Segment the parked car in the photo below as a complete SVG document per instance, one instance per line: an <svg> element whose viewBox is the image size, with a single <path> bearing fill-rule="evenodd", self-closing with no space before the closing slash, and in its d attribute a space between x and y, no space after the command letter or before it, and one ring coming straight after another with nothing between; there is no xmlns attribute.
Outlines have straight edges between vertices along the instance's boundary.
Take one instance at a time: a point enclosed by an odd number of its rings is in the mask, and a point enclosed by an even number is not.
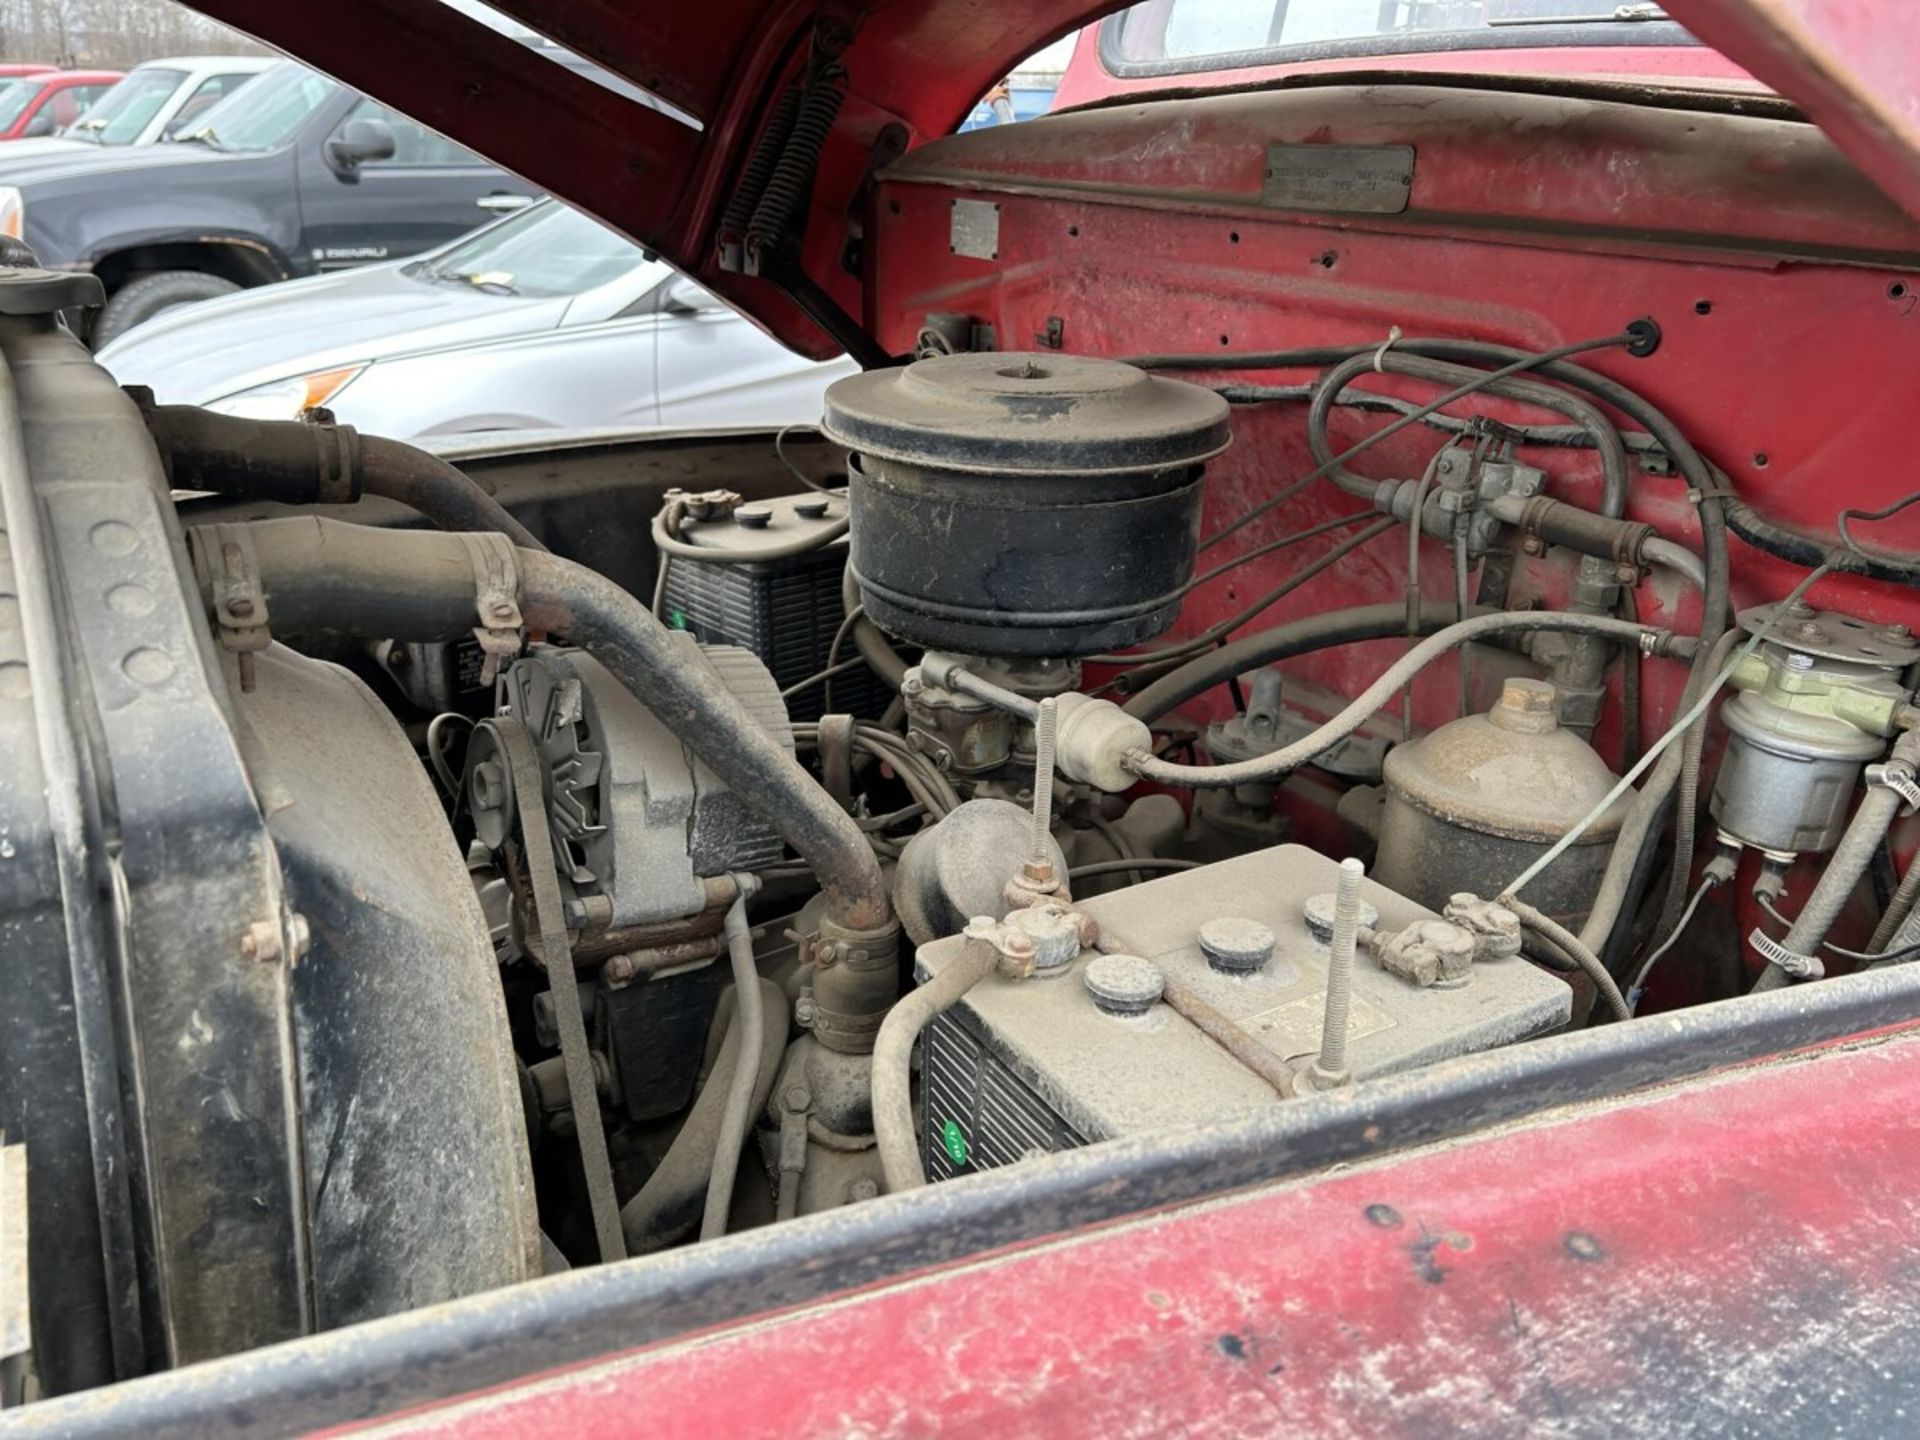
<svg viewBox="0 0 1920 1440"><path fill-rule="evenodd" d="M99 360L123 383L147 385L166 403L200 404L228 414L285 420L319 404L362 431L408 438L498 430L616 426L812 422L826 384L853 368L845 359L817 364L798 357L700 287L602 224L550 200L422 257L305 279L172 310L99 350Z"/></svg>
<svg viewBox="0 0 1920 1440"><path fill-rule="evenodd" d="M975 0L504 2L671 99L691 125L549 68L457 7L402 0L196 2L435 124L632 239L805 355L861 362L826 390L820 427L483 437L429 450L303 410L315 377L214 411L125 390L53 317L98 300L88 275L0 266L0 1396L5 1437L596 1437L1329 1437L1902 1437L1920 1424L1920 505L1912 412L1920 384L1920 35L1909 0L1602 0ZM1079 23L1084 106L953 134L1017 58ZM496 270L446 262L446 291L518 289L587 260L556 241Z"/></svg>
<svg viewBox="0 0 1920 1440"><path fill-rule="evenodd" d="M105 70L46 71L19 76L0 84L0 140L8 141L53 136L59 130L77 121L95 101L122 80L122 72Z"/></svg>
<svg viewBox="0 0 1920 1440"><path fill-rule="evenodd" d="M0 162L0 231L27 240L44 266L91 272L105 285L109 299L92 332L101 344L171 307L270 282L413 254L456 237L506 209L522 207L533 198L533 187L425 127L295 62L280 62L212 106L170 144L36 156L15 167Z"/></svg>
<svg viewBox="0 0 1920 1440"><path fill-rule="evenodd" d="M61 131L60 138L109 147L143 145L176 135L249 80L279 62L276 57L222 55L173 57L141 63L96 101L79 119Z"/></svg>

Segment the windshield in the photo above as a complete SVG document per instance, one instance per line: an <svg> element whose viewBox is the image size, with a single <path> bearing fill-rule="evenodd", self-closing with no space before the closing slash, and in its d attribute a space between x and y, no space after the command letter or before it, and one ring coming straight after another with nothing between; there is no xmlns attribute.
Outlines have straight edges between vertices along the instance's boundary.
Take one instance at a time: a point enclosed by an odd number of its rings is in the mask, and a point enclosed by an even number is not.
<svg viewBox="0 0 1920 1440"><path fill-rule="evenodd" d="M572 297L617 279L644 262L639 248L596 221L560 203L550 201L539 204L451 248L430 261L416 265L409 273L422 280L469 284L492 292L539 298Z"/></svg>
<svg viewBox="0 0 1920 1440"><path fill-rule="evenodd" d="M43 88L45 82L35 77L10 79L0 90L0 131L9 128L17 122Z"/></svg>
<svg viewBox="0 0 1920 1440"><path fill-rule="evenodd" d="M1267 64L1288 60L1517 45L1667 45L1695 43L1654 4L1621 4L1614 0L1147 0L1127 11L1101 33L1104 56L1124 71L1145 72Z"/></svg>
<svg viewBox="0 0 1920 1440"><path fill-rule="evenodd" d="M67 132L71 137L111 146L133 144L185 78L185 72L161 68L141 68L128 75L110 89Z"/></svg>
<svg viewBox="0 0 1920 1440"><path fill-rule="evenodd" d="M290 142L307 120L336 91L335 83L298 64L289 61L271 68L207 110L199 120L179 138L198 141L222 150L258 152L274 149Z"/></svg>

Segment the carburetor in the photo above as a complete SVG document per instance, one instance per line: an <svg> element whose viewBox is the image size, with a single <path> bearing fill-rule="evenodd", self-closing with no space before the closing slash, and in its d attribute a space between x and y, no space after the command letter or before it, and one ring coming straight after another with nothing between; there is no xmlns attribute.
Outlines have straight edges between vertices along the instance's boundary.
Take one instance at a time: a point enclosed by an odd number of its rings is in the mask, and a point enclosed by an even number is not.
<svg viewBox="0 0 1920 1440"><path fill-rule="evenodd" d="M1864 766L1883 753L1908 697L1899 672L1920 657L1920 645L1903 625L1882 626L1796 601L1779 617L1771 637L1736 667L1728 683L1737 692L1721 711L1730 736L1709 805L1722 839L1784 861L1800 854L1830 852L1845 828L1849 803ZM1742 612L1738 623L1751 634L1773 617L1772 605Z"/></svg>

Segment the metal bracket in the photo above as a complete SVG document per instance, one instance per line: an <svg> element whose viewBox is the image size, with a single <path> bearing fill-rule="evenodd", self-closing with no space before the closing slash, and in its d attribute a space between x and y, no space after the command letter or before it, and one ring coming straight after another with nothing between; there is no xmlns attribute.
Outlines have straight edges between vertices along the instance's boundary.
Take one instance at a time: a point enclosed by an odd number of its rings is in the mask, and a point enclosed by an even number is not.
<svg viewBox="0 0 1920 1440"><path fill-rule="evenodd" d="M253 655L271 644L267 604L249 527L241 524L220 524L209 527L214 544L206 552L220 646L238 656L242 691L252 692L255 682Z"/></svg>
<svg viewBox="0 0 1920 1440"><path fill-rule="evenodd" d="M517 601L513 542L506 536L489 532L461 534L474 573L477 625L473 632L484 657L480 679L483 686L491 686L503 662L519 654L523 642L521 613Z"/></svg>

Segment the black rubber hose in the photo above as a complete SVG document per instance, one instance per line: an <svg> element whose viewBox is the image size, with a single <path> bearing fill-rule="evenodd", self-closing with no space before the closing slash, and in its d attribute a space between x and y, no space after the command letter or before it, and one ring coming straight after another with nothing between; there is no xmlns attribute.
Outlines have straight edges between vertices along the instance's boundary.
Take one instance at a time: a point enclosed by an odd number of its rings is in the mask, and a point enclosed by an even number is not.
<svg viewBox="0 0 1920 1440"><path fill-rule="evenodd" d="M1517 376L1483 384L1478 391L1556 412L1575 422L1590 437L1603 465L1603 488L1598 513L1616 519L1625 513L1629 480L1627 450L1618 431L1598 408L1564 389ZM1327 465L1336 457L1327 435L1328 415L1348 383L1377 368L1450 388L1472 382L1484 372L1472 367L1389 350L1383 354L1360 354L1330 370L1315 388L1307 419L1309 442L1316 464ZM1380 484L1338 466L1328 476L1347 493L1370 497Z"/></svg>
<svg viewBox="0 0 1920 1440"><path fill-rule="evenodd" d="M367 493L403 502L445 531L498 531L523 549L543 551L547 548L473 479L443 459L403 442L359 434L354 428L326 420L267 421L223 415L197 407L154 405L149 391L130 391L140 404L171 487L288 504L347 504Z"/></svg>
<svg viewBox="0 0 1920 1440"><path fill-rule="evenodd" d="M1660 410L1629 387L1566 359L1536 360L1531 372L1587 392L1634 419L1666 450L1696 496L1706 563L1706 594L1698 664L1729 621L1730 578L1726 539L1727 513L1719 480L1682 431ZM1281 351L1215 354L1199 353L1130 356L1127 362L1146 369L1221 371L1321 367L1340 363L1356 355L1377 353L1381 347L1368 344ZM1529 352L1492 342L1452 339L1396 339L1389 351L1473 364L1509 365L1529 358ZM1799 562L1812 565L1825 558L1823 551Z"/></svg>
<svg viewBox="0 0 1920 1440"><path fill-rule="evenodd" d="M493 531L507 535L520 549L545 552L547 547L470 477L446 461L416 447L381 437L361 436L362 492L400 501L447 531Z"/></svg>
<svg viewBox="0 0 1920 1440"><path fill-rule="evenodd" d="M865 933L885 930L893 923L885 883L871 849L857 824L732 695L709 666L691 664L672 636L633 595L594 570L559 557L522 551L519 555L523 615L527 625L561 635L597 658L744 801L760 811L813 868L826 895L829 917L845 930Z"/></svg>
<svg viewBox="0 0 1920 1440"><path fill-rule="evenodd" d="M741 1027L737 1020L729 1024L713 1065L674 1141L644 1186L621 1207L622 1229L630 1256L656 1252L690 1237L699 1224L716 1160L727 1095L738 1066ZM788 997L776 982L763 978L759 981L762 998L763 1022L750 1114L758 1114L765 1106L788 1039Z"/></svg>
<svg viewBox="0 0 1920 1440"><path fill-rule="evenodd" d="M1540 363L1536 373L1590 393L1638 422L1667 452L1694 493L1701 527L1706 576L1705 597L1696 669L1704 666L1713 643L1728 626L1730 587L1726 508L1715 473L1681 430L1665 413L1627 386L1565 359ZM1508 364L1524 358L1527 352L1488 342L1457 340L1425 340L1397 347L1432 357L1474 363Z"/></svg>
<svg viewBox="0 0 1920 1440"><path fill-rule="evenodd" d="M1250 634L1193 659L1147 686L1124 704L1125 713L1151 724L1200 694L1247 672L1305 653L1361 641L1407 637L1407 607L1397 602L1324 612ZM1453 602L1424 603L1419 616L1419 635L1429 635L1455 622L1458 617ZM1493 613L1477 606L1470 614Z"/></svg>
<svg viewBox="0 0 1920 1440"><path fill-rule="evenodd" d="M591 653L806 860L822 881L831 922L845 932L879 936L892 932L891 911L882 874L860 827L728 691L710 666L691 662L689 651L630 593L594 570L554 555L516 550L523 624L561 636ZM244 527L267 603L267 623L278 632L450 640L468 636L477 625L474 562L464 537L424 531L393 531L310 516L253 523ZM209 609L215 606L222 552L237 526L199 526L187 532L197 580Z"/></svg>
<svg viewBox="0 0 1920 1440"><path fill-rule="evenodd" d="M1764 519L1747 503L1735 500L1727 505L1728 527L1746 543L1766 553L1795 564L1811 567L1830 562L1838 570L1877 580L1909 586L1920 586L1920 558L1910 561L1886 555L1840 549L1837 541L1822 541ZM1836 551L1843 557L1835 562Z"/></svg>

